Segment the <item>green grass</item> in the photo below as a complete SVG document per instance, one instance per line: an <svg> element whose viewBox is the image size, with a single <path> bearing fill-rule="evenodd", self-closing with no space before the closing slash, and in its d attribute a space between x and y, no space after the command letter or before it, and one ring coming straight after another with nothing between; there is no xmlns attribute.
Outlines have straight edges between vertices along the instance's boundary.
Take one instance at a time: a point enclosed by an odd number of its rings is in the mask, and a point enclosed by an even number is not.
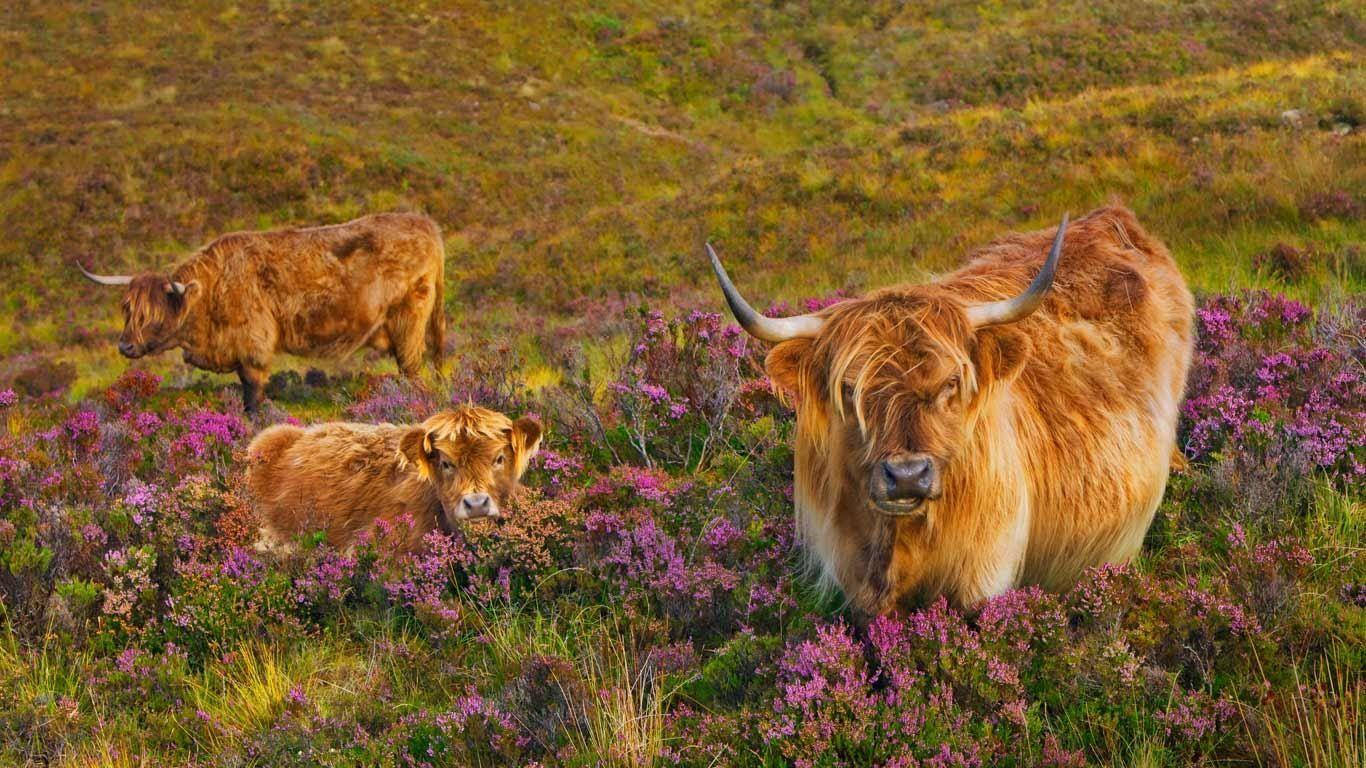
<svg viewBox="0 0 1366 768"><path fill-rule="evenodd" d="M574 299L624 294L682 305L717 306L698 248L713 238L749 292L779 300L928 276L1010 229L1040 226L1118 198L1169 243L1199 291L1261 285L1305 298L1363 290L1361 202L1366 181L1361 122L1366 114L1362 3L1059 3L1047 11L1025 4L872 4L861 12L822 6L601 2L578 11L551 4L429 6L413 13L377 3L233 5L195 2L168 8L50 3L14 9L0 24L11 53L0 62L0 261L1 355L37 352L73 360L98 383L109 380L116 297L72 278L75 258L109 271L165 266L224 230L334 221L394 207L425 209L447 230L449 303L456 337L512 312L565 318ZM1254 269L1251 257L1281 241L1319 249L1323 263L1293 283ZM1338 191L1359 204L1355 215L1315 215L1313 197ZM97 329L92 354L73 351L65 329L76 324ZM1280 118L1290 108L1304 114L1298 129Z"/></svg>

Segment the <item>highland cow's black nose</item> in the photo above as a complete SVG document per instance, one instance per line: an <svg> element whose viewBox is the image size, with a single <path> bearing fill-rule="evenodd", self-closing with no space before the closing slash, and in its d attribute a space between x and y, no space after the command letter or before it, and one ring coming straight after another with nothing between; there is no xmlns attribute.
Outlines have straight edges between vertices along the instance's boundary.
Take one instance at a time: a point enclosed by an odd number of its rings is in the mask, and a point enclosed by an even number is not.
<svg viewBox="0 0 1366 768"><path fill-rule="evenodd" d="M126 357L134 357L136 350L135 346L131 342L119 341L118 348L119 352Z"/></svg>
<svg viewBox="0 0 1366 768"><path fill-rule="evenodd" d="M463 516L469 518L485 517L493 513L494 509L490 498L486 493L476 493L463 496L460 503L460 510Z"/></svg>
<svg viewBox="0 0 1366 768"><path fill-rule="evenodd" d="M894 501L899 500L932 498L937 495L938 475L934 460L926 454L913 454L888 460L882 462L880 480L886 499Z"/></svg>

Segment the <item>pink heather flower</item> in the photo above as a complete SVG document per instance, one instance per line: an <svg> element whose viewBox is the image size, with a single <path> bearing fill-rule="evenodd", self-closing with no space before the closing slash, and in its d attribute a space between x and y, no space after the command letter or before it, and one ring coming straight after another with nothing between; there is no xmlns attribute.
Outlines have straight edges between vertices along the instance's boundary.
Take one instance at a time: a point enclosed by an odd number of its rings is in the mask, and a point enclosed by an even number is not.
<svg viewBox="0 0 1366 768"><path fill-rule="evenodd" d="M1234 522L1226 538L1227 544L1231 547L1242 547L1246 541L1246 534L1241 524Z"/></svg>
<svg viewBox="0 0 1366 768"><path fill-rule="evenodd" d="M216 445L224 447L231 446L246 436L249 430L239 415L223 413L207 409L200 409L193 412L183 419L184 434L172 445L172 452L187 452L197 459L205 459L211 447Z"/></svg>
<svg viewBox="0 0 1366 768"><path fill-rule="evenodd" d="M743 532L739 529L727 518L721 517L715 519L712 524L708 526L703 536L703 540L709 548L715 552L719 552L729 549L731 545L743 537Z"/></svg>
<svg viewBox="0 0 1366 768"><path fill-rule="evenodd" d="M136 434L141 437L146 437L153 434L162 426L163 422L160 416L154 412L146 411L142 411L134 415L131 420L131 427Z"/></svg>
<svg viewBox="0 0 1366 768"><path fill-rule="evenodd" d="M135 510L134 521L141 525L137 513L149 515L155 511L158 501L156 488L135 478L127 484L123 501L128 506Z"/></svg>
<svg viewBox="0 0 1366 768"><path fill-rule="evenodd" d="M668 392L663 388L659 386L647 383L640 386L641 391L655 403L659 403L668 400Z"/></svg>
<svg viewBox="0 0 1366 768"><path fill-rule="evenodd" d="M1215 343L1222 343L1232 339L1236 332L1233 327L1232 318L1228 311L1221 307L1215 306L1199 308L1196 313L1199 326L1199 333L1202 340Z"/></svg>
<svg viewBox="0 0 1366 768"><path fill-rule="evenodd" d="M98 433L100 424L98 415L93 410L81 410L67 419L63 426L65 430L72 439L77 441L91 437Z"/></svg>
<svg viewBox="0 0 1366 768"><path fill-rule="evenodd" d="M141 655L141 650L135 647L129 647L120 653L116 658L116 667L122 672L130 675L134 674L136 667L136 663Z"/></svg>
<svg viewBox="0 0 1366 768"><path fill-rule="evenodd" d="M8 407L17 403L18 397L13 389L4 389L0 391L0 407Z"/></svg>
<svg viewBox="0 0 1366 768"><path fill-rule="evenodd" d="M308 702L308 698L302 687L296 685L290 687L287 693L287 699L290 704L297 707L301 707L306 706Z"/></svg>
<svg viewBox="0 0 1366 768"><path fill-rule="evenodd" d="M993 656L987 660L987 676L993 681L999 684L1011 687L1016 687L1020 684L1019 673L1017 668Z"/></svg>

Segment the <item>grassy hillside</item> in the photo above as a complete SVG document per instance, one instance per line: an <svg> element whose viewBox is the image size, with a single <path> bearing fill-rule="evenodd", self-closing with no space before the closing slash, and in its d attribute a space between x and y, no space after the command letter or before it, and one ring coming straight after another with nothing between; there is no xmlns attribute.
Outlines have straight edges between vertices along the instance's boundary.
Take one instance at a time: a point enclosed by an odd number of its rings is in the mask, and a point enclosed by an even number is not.
<svg viewBox="0 0 1366 768"><path fill-rule="evenodd" d="M0 262L8 277L0 291L7 326L0 355L48 350L98 369L114 326L115 297L71 277L75 259L109 271L166 266L224 230L345 220L366 211L411 207L431 213L447 229L452 278L448 305L461 322L480 324L493 315L573 316L576 300L626 294L712 306L698 247L712 237L756 293L786 298L940 271L1004 230L1042 225L1119 197L1171 243L1198 289L1272 286L1302 297L1361 289L1361 209L1366 167L1358 125L1366 114L1362 3L1058 3L1043 11L1028 3L873 4L864 14L841 10L842 4L597 3L578 10L555 3L429 3L398 11L386 3L179 3L172 10L115 3L19 3L3 19L6 56L0 59ZM1282 242L1315 252L1315 268L1292 282L1256 267L1254 256ZM100 354L80 354L71 341L97 343ZM72 326L99 329L73 338Z"/></svg>
<svg viewBox="0 0 1366 768"><path fill-rule="evenodd" d="M1366 2L1351 1L1065 2L667 2L82 2L14 0L0 12L0 711L0 765L669 765L1360 766L1366 753L1366 521L1362 493L1366 437ZM1201 343L1179 434L1191 466L1176 473L1138 564L1093 572L1070 593L1011 592L970 621L941 605L861 629L799 574L791 520L791 417L762 376L763 345L738 342L700 253L709 238L751 297L793 304L943 272L1003 232L1046 226L1115 199L1170 246L1200 300ZM277 376L265 414L247 421L228 378L194 372L172 354L131 364L116 356L117 292L80 281L75 261L107 273L165 267L226 230L330 223L391 208L428 212L446 231L450 365L420 388L394 380L391 364L370 357L322 364L326 379ZM551 434L511 521L462 530L421 559L392 558L381 544L342 554L310 540L294 558L264 560L249 550L256 524L241 494L240 452L258 427L291 418L411 421L465 398L543 417Z"/></svg>

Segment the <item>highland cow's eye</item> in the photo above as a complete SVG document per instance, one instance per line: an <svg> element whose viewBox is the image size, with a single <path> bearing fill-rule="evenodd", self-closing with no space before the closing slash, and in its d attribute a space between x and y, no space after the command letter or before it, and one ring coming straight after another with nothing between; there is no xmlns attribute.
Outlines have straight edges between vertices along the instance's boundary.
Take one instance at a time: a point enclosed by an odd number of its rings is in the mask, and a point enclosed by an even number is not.
<svg viewBox="0 0 1366 768"><path fill-rule="evenodd" d="M939 393L939 397L941 401L946 401L957 393L959 386L959 377L955 374L946 382Z"/></svg>
<svg viewBox="0 0 1366 768"><path fill-rule="evenodd" d="M448 459L443 456L440 460L440 468L444 471L449 471L453 469L453 465Z"/></svg>
<svg viewBox="0 0 1366 768"><path fill-rule="evenodd" d="M499 468L503 466L505 462L505 458L504 454L499 453L495 458L493 464L494 468Z"/></svg>

